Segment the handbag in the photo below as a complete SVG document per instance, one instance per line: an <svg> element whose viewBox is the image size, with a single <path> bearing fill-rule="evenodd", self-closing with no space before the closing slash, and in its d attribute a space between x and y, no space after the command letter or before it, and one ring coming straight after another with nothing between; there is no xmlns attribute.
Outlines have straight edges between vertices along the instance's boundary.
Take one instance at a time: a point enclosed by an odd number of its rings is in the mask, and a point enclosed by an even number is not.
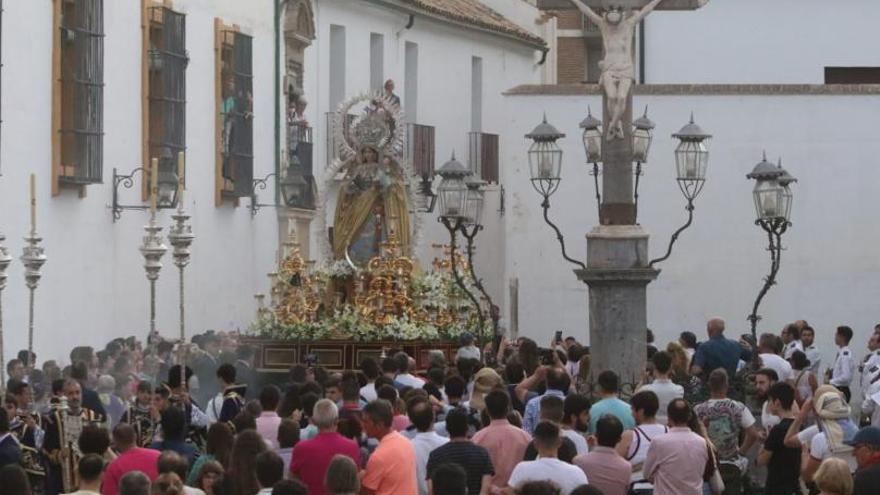
<svg viewBox="0 0 880 495"><path fill-rule="evenodd" d="M706 442L708 455L705 467L704 466L703 480L708 483L713 494L719 495L723 492L725 487L719 470L717 465L717 461L714 450L709 442Z"/></svg>

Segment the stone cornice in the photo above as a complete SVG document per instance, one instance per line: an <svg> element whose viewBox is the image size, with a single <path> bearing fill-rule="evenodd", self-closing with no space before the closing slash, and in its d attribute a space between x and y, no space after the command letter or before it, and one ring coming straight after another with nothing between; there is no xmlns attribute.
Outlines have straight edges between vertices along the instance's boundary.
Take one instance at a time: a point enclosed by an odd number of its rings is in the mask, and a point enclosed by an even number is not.
<svg viewBox="0 0 880 495"><path fill-rule="evenodd" d="M634 86L634 95L668 95L672 96L703 95L780 96L815 95L880 95L880 84L827 85L817 84L649 84ZM561 84L559 85L519 85L508 90L504 94L510 96L562 96L601 95L600 87L595 84Z"/></svg>

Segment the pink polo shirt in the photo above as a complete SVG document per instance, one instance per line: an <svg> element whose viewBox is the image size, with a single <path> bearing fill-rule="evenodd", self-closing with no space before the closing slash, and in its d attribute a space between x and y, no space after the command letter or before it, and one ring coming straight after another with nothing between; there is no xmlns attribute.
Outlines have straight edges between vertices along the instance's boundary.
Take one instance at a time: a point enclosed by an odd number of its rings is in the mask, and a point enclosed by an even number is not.
<svg viewBox="0 0 880 495"><path fill-rule="evenodd" d="M572 462L584 471L591 485L595 486L605 495L626 495L628 491L632 469L631 464L618 454L614 449L609 447L597 446L588 454L576 456Z"/></svg>
<svg viewBox="0 0 880 495"><path fill-rule="evenodd" d="M276 412L272 411L267 412L263 412L256 420L257 431L263 438L270 447L271 449L276 450L278 447L278 442L277 437L281 419Z"/></svg>
<svg viewBox="0 0 880 495"><path fill-rule="evenodd" d="M707 441L702 437L694 433L687 427L671 427L667 433L654 438L648 451L643 466L643 471L646 478L654 483L654 495L701 495L703 487L703 474L708 457L708 448Z"/></svg>
<svg viewBox="0 0 880 495"><path fill-rule="evenodd" d="M490 485L502 488L507 485L510 475L517 464L523 460L527 448L531 441L531 437L523 430L512 425L505 419L494 419L487 427L477 432L473 437L473 443L483 447L488 451L495 472Z"/></svg>
<svg viewBox="0 0 880 495"><path fill-rule="evenodd" d="M320 432L312 439L299 442L293 449L290 471L292 475L300 480L307 486L309 495L325 495L324 479L327 469L333 457L338 454L347 455L360 467L360 452L357 444L353 441L335 432Z"/></svg>
<svg viewBox="0 0 880 495"><path fill-rule="evenodd" d="M158 459L161 453L157 450L134 447L119 455L115 460L110 463L105 472L101 490L102 495L117 495L119 480L127 473L131 471L140 471L146 474L152 482L158 475Z"/></svg>

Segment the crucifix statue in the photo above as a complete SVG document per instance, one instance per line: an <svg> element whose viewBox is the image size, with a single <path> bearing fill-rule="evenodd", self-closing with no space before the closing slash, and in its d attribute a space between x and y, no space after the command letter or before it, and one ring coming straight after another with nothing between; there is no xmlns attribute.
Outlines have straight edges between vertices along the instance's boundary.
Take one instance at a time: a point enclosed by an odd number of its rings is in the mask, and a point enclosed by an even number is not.
<svg viewBox="0 0 880 495"><path fill-rule="evenodd" d="M635 72L633 60L633 42L636 26L664 0L652 0L640 9L624 9L622 5L611 2L602 16L598 14L581 0L571 0L599 29L602 35L604 50L604 59L599 62L601 73L599 82L608 101L608 106L611 112L607 133L607 140L621 139L625 137L623 117L628 105L628 97L635 79Z"/></svg>

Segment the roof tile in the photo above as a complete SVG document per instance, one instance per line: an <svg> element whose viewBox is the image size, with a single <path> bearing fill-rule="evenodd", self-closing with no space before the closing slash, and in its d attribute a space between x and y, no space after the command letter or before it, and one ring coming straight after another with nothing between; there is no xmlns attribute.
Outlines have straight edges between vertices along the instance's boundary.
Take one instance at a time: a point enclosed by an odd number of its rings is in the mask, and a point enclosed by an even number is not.
<svg viewBox="0 0 880 495"><path fill-rule="evenodd" d="M515 37L531 43L543 45L545 40L523 28L477 0L400 0L400 3L458 22L475 26Z"/></svg>

